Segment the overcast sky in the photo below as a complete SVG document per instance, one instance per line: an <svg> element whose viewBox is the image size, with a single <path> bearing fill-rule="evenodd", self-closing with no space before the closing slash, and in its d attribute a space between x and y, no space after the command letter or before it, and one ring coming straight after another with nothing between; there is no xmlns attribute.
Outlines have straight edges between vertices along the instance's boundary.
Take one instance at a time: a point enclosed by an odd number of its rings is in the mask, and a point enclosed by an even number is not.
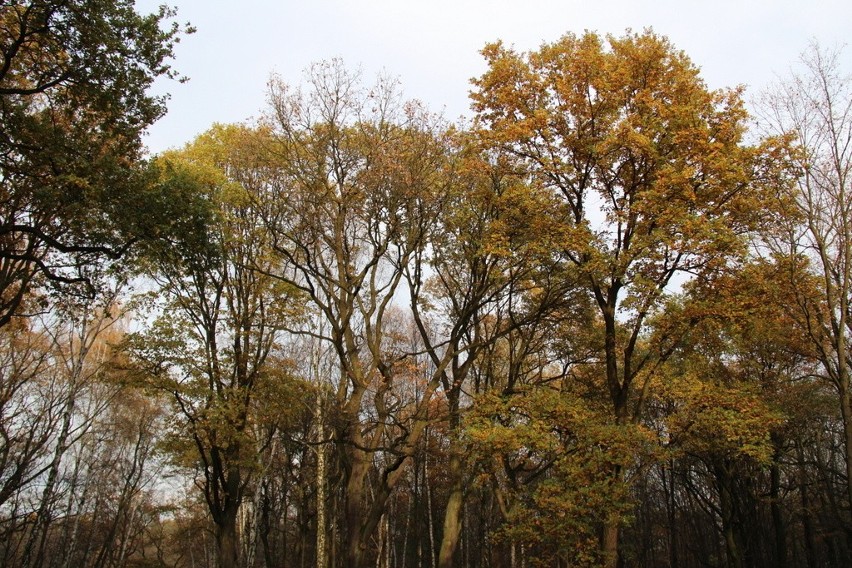
<svg viewBox="0 0 852 568"><path fill-rule="evenodd" d="M852 35L852 3L848 0L718 0L714 1L670 0L523 0L171 0L137 0L137 10L148 14L164 1L178 7L178 20L191 22L198 30L179 44L174 68L191 79L186 83L164 82L157 84L157 93L170 92L169 114L150 129L146 142L152 153L183 145L214 124L249 120L264 112L267 80L274 71L292 85L303 82L303 70L314 62L339 57L351 68L360 68L370 81L380 71L399 77L406 97L419 99L451 120L468 113L469 80L485 71L479 51L487 42L498 40L526 52L569 32L580 33L586 30L622 35L628 28L639 32L648 26L669 39L701 68L704 80L713 88L746 85L748 94L756 94L779 76L784 76L813 39L826 47L843 46ZM847 72L851 70L852 47L843 52Z"/></svg>

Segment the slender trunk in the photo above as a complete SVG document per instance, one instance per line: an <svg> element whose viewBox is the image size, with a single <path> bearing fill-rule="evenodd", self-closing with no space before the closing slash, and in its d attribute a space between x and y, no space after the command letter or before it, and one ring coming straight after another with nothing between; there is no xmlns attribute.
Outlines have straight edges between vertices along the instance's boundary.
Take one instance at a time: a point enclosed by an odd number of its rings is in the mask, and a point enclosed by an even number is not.
<svg viewBox="0 0 852 568"><path fill-rule="evenodd" d="M453 388L448 392L449 420L450 458L448 466L448 474L452 483L445 512L441 545L438 562L438 568L452 568L454 556L459 543L462 528L461 517L461 512L464 499L463 490L463 465L458 446L458 437L461 426L460 407L459 397L461 389Z"/></svg>
<svg viewBox="0 0 852 568"><path fill-rule="evenodd" d="M391 568L392 564L391 565L392 560L396 558L395 540L391 531L390 519L391 515L385 517L386 533L388 536L388 545L386 551L386 568Z"/></svg>
<svg viewBox="0 0 852 568"><path fill-rule="evenodd" d="M799 490L801 502L801 513L805 551L808 568L816 568L817 564L816 557L816 548L813 523L812 522L810 497L808 489L808 478L806 468L804 451L801 443L797 441L796 445L798 462L799 486Z"/></svg>
<svg viewBox="0 0 852 568"><path fill-rule="evenodd" d="M413 491L409 494L408 505L408 510L404 527L402 544L401 548L402 562L402 566L408 566L408 550L409 536L416 503L417 475L417 468L414 468L414 475L415 475ZM401 565L398 561L396 565Z"/></svg>
<svg viewBox="0 0 852 568"><path fill-rule="evenodd" d="M778 568L786 568L787 562L786 527L784 522L783 511L781 505L781 483L780 452L776 450L770 470L770 497L771 513L775 535L775 566Z"/></svg>
<svg viewBox="0 0 852 568"><path fill-rule="evenodd" d="M123 533L120 541L116 565L119 566L124 566L125 564L131 537L131 532L133 528L133 524L139 512L139 506L133 506L129 512Z"/></svg>
<svg viewBox="0 0 852 568"><path fill-rule="evenodd" d="M75 465L70 484L68 502L66 506L69 513L74 515L74 520L68 528L68 532L66 536L63 540L64 544L62 549L65 551L65 558L62 564L63 568L69 568L77 551L78 539L80 528L80 521L84 511L92 484L88 478L84 483L81 492L79 489L81 458L79 456L75 461ZM76 506L73 505L76 500ZM76 509L73 513L72 509Z"/></svg>
<svg viewBox="0 0 852 568"><path fill-rule="evenodd" d="M341 556L340 545L343 543L340 535L340 523L335 520L337 517L335 514L332 518L329 529L328 563L328 566L332 567L336 567L340 565L339 559ZM343 508L337 499L332 509L335 513Z"/></svg>
<svg viewBox="0 0 852 568"><path fill-rule="evenodd" d="M470 523L466 523L463 525L462 540L460 543L464 561L463 566L471 566L471 548L474 546L470 543L476 542L475 539L471 538L471 532ZM469 506L468 502L463 504L463 519L470 519Z"/></svg>
<svg viewBox="0 0 852 568"><path fill-rule="evenodd" d="M430 553L430 567L435 568L436 564L435 538L434 531L434 521L432 505L432 493L430 485L430 480L428 466L428 433L426 439L426 444L427 450L424 454L424 483L426 495L427 517Z"/></svg>
<svg viewBox="0 0 852 568"><path fill-rule="evenodd" d="M679 566L678 555L677 520L677 515L675 489L676 491L674 469L675 462L672 458L666 467L662 467L663 477L663 484L665 489L668 521L669 527L669 565L673 568ZM667 469L669 473L667 479L665 474Z"/></svg>
<svg viewBox="0 0 852 568"><path fill-rule="evenodd" d="M76 405L77 387L77 380L79 373L75 370L71 380L63 414L61 430L57 440L52 460L49 467L47 479L43 489L40 504L32 531L23 555L21 565L25 568L36 568L42 565L45 544L50 522L50 517L53 512L53 503L57 480L63 457L68 448L72 420Z"/></svg>
<svg viewBox="0 0 852 568"><path fill-rule="evenodd" d="M391 519L396 519L397 517L398 501L392 501L388 511L384 518L385 531L388 536L388 545L386 549L385 566L388 568L395 567L398 565L396 561L397 555L397 539L395 538L393 529L396 525L391 526Z"/></svg>
<svg viewBox="0 0 852 568"><path fill-rule="evenodd" d="M133 503L134 497L139 489L140 478L145 465L145 454L140 455L142 441L139 441L134 450L133 466L131 471L127 473L117 501L117 512L105 534L103 546L95 562L96 567L113 565L116 554L116 543L121 547L126 546L125 535L129 533L133 518L134 508ZM117 554L121 555L120 549Z"/></svg>
<svg viewBox="0 0 852 568"><path fill-rule="evenodd" d="M379 522L378 529L376 547L377 550L375 568L386 568L383 564L383 560L385 556L385 548L387 544L387 535L385 532L385 522Z"/></svg>
<svg viewBox="0 0 852 568"><path fill-rule="evenodd" d="M257 549L259 509L258 504L258 496L256 493L251 499L243 501L239 508L238 522L239 532L242 536L242 546L240 556L246 566L253 567L255 563Z"/></svg>
<svg viewBox="0 0 852 568"><path fill-rule="evenodd" d="M271 546L269 536L271 528L271 516L270 489L268 486L269 480L265 480L260 484L261 500L261 510L259 536L263 548L264 564L265 568L272 568L273 562ZM286 560L282 558L282 562Z"/></svg>
<svg viewBox="0 0 852 568"><path fill-rule="evenodd" d="M317 408L316 417L319 428L319 432L320 444L316 448L317 458L316 485L317 489L316 498L317 517L316 524L316 568L326 568L327 564L326 539L326 528L327 524L326 517L326 479L327 475L326 458L326 451L325 444L321 441L324 437L323 416L323 406L322 401L318 401Z"/></svg>

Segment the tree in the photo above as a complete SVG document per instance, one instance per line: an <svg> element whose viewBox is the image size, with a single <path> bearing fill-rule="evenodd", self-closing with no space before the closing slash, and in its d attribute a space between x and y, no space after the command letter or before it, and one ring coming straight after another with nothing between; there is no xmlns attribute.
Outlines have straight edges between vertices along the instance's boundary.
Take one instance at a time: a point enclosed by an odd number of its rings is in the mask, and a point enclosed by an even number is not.
<svg viewBox="0 0 852 568"><path fill-rule="evenodd" d="M799 289L815 281L799 258L796 268L781 254L771 259L753 259L728 275L714 281L712 288L688 285L683 295L672 300L676 305L651 324L670 327L675 319L693 319L698 311L706 314L681 342L655 384L644 423L658 433L668 459L655 462L633 489L639 504L636 524L627 531L625 547L632 560L644 565L668 561L668 565L697 566L715 556L731 566L800 566L806 556L810 567L830 560L833 549L843 550L840 516L832 506L842 492L839 471L832 471L826 450L832 445L839 412L828 406L827 387L816 378L819 366L805 330L796 323L797 292L787 283L791 273L796 273Z"/></svg>
<svg viewBox="0 0 852 568"><path fill-rule="evenodd" d="M651 379L669 356L678 337L646 343L649 315L660 309L675 276L681 274L707 280L746 250L744 236L759 228L767 212L764 206L779 188L769 142L753 148L743 143L746 115L739 91L709 91L686 55L652 32L603 39L596 34L570 35L533 53L519 54L497 43L483 49L489 68L476 82L472 96L478 122L495 145L521 159L528 174L560 198L565 229L556 253L581 273L585 287L595 302L604 329L598 349L604 375L602 385L609 398L613 423L626 427L642 418ZM601 531L601 545L612 565L616 564L619 518L610 518ZM616 465L611 474L619 478L625 471Z"/></svg>
<svg viewBox="0 0 852 568"><path fill-rule="evenodd" d="M176 461L197 470L196 484L202 492L214 524L219 567L232 568L240 565L238 514L260 458L275 435L276 429L292 411L286 408L297 399L298 389L286 389L293 384L281 349L282 329L302 313L292 289L268 275L274 263L262 218L251 197L266 180L255 150L263 132L237 126L218 126L209 131L182 150L160 156L166 183L176 186L197 213L195 226L185 226L180 242L165 241L148 251L152 277L160 286L161 314L147 331L134 337L134 352L148 386L171 395L179 420L174 423L170 446Z"/></svg>
<svg viewBox="0 0 852 568"><path fill-rule="evenodd" d="M781 303L766 301L774 295L771 267L755 264L714 285L715 293L711 295L701 288L697 293L698 298L684 299L684 317L690 317L690 302L707 310L707 304L715 304L712 317L705 317L679 345L656 390L658 408L665 408L666 412L658 418L671 462L667 475L683 477L687 492L698 486L702 487L699 498L711 513L713 524L719 526L728 566L753 566L760 545L769 544L770 538L753 538L755 532L748 532L754 525L760 498L752 489L761 473L773 465L776 454L772 435L779 432L785 409L780 408L781 390L801 373L793 339L781 335L779 323L784 321ZM675 523L670 521L670 559L679 561ZM779 554L774 560L775 565L783 565L784 557Z"/></svg>
<svg viewBox="0 0 852 568"><path fill-rule="evenodd" d="M852 183L852 80L841 72L839 52L824 51L815 45L801 57L803 69L763 98L762 116L766 128L773 132L792 136L797 150L791 156L797 170L797 189L789 221L787 238L772 242L775 249L793 259L804 259L809 273L818 280L816 295L812 276L803 278L792 269L788 283L797 294L796 320L809 336L823 368L825 378L836 390L844 428L846 495L847 503L852 505L852 385L849 334L852 328Z"/></svg>
<svg viewBox="0 0 852 568"><path fill-rule="evenodd" d="M0 369L2 373L0 384L0 427L3 442L0 448L0 507L4 507L22 488L26 488L43 473L42 467L58 427L59 401L52 394L60 388L53 388L50 378L52 368L49 353L49 341L45 334L33 330L27 325L15 323L0 332ZM9 540L9 526L0 526L0 530Z"/></svg>
<svg viewBox="0 0 852 568"><path fill-rule="evenodd" d="M611 422L605 400L588 399L567 377L560 377L560 366L533 370L539 380L525 385L525 392L512 394L488 393L480 397L472 410L467 431L471 447L490 481L503 522L495 535L499 540L508 541L510 556L526 558L531 566L601 566L602 558L597 536L598 527L614 515L623 515L630 511L627 480L614 477L610 473L615 465L626 468L654 449L654 438L644 429L627 430ZM498 565L517 566L514 560Z"/></svg>
<svg viewBox="0 0 852 568"><path fill-rule="evenodd" d="M569 295L563 291L570 279L561 277L549 251L559 225L545 213L555 205L550 194L517 174L515 159L487 146L470 134L460 133L456 140L455 173L440 214L430 232L422 261L405 273L413 303L412 314L423 345L446 398L449 445L447 471L451 484L443 525L438 567L452 567L462 528L461 514L473 467L463 443L463 417L466 413L465 394L480 394L496 388L511 393L526 358L539 348L539 330L546 328L553 311ZM514 356L505 371L490 354L508 342ZM435 274L424 282L425 265Z"/></svg>
<svg viewBox="0 0 852 568"><path fill-rule="evenodd" d="M0 405L0 430L4 442L0 446L0 525L6 544L3 551L4 561L26 566L60 565L55 551L63 547L65 566L73 562L84 563L87 555L104 562L108 553L126 557L138 529L131 501L140 506L143 480L152 480L144 464L152 453L154 409L141 413L138 438L116 429L121 397L128 395L116 379L115 367L124 358L118 346L124 313L118 302L124 288L121 280L112 282L112 294L65 305L40 317L17 320L4 327L4 335L15 335L2 344L2 401ZM93 516L107 528L98 538L84 539ZM113 487L104 481L113 474L124 484ZM123 449L132 454L126 462L121 455ZM109 448L107 431L112 435L115 444ZM114 507L124 509L113 514L109 509ZM106 467L108 475L98 471Z"/></svg>
<svg viewBox="0 0 852 568"><path fill-rule="evenodd" d="M267 150L278 174L266 193L259 196L281 265L275 276L301 291L325 323L320 329L302 328L294 331L318 337L332 347L338 364L335 399L334 437L345 476L344 513L346 566L361 567L369 560L371 538L385 511L385 505L429 420L428 407L441 382L434 376L411 406L397 396L398 377L412 355L394 341L393 306L407 270L422 275L422 267L413 267L422 257L429 231L437 218L448 172L447 148L443 129L419 104L402 102L394 81L380 79L369 91L362 86L359 75L345 71L340 61L318 64L309 69L307 91L290 89L280 81L273 81L271 92L272 111L269 122L276 140Z"/></svg>
<svg viewBox="0 0 852 568"><path fill-rule="evenodd" d="M163 200L143 161L142 132L165 112L165 99L145 93L156 77L175 76L168 64L181 31L176 23L160 28L175 12L163 6L158 13L146 16L135 13L133 0L17 0L3 2L0 10L0 162L0 325L5 325L21 308L29 289L47 282L79 286L90 293L89 265L98 260L116 260L130 244L153 231L154 223L168 217L167 208L176 204ZM147 211L153 215L145 219L128 213Z"/></svg>

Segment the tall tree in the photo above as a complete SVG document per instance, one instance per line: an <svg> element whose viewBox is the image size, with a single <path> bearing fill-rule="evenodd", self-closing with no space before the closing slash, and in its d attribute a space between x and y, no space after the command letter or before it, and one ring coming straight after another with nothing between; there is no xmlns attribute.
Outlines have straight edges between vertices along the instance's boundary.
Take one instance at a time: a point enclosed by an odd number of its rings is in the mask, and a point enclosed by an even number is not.
<svg viewBox="0 0 852 568"><path fill-rule="evenodd" d="M412 303L412 314L424 348L446 397L449 452L447 471L451 484L444 520L438 562L439 568L453 567L462 529L461 513L473 469L463 442L463 417L466 413L465 394L477 394L496 388L511 393L525 357L518 352L535 351L540 345L536 342L537 331L547 327L548 317L567 294L559 293L570 279L562 278L550 252L553 239L558 235L559 223L546 213L555 205L551 195L539 186L529 183L517 173L515 159L479 143L474 136L462 134L458 138L455 174L446 194L444 207L429 235L429 247L423 250L422 260L405 273L411 297L419 300ZM511 370L491 368L495 358L488 356L502 340L512 344ZM434 275L424 281L427 270Z"/></svg>
<svg viewBox="0 0 852 568"><path fill-rule="evenodd" d="M361 567L369 560L371 538L382 517L390 494L404 470L401 466L412 457L427 422L428 404L441 383L435 377L410 408L396 394L400 366L413 355L394 342L392 314L405 272L421 258L428 232L439 210L448 165L444 135L438 123L416 103L403 103L395 82L383 78L366 90L357 74L347 72L339 61L315 65L309 70L307 91L291 89L279 81L272 82L270 123L276 138L269 155L279 169L278 178L261 199L265 201L266 219L283 266L276 276L302 291L326 323L322 328L297 330L320 337L333 348L339 367L335 399L335 437L345 474L344 511L346 566ZM379 470L372 485L370 473L376 466Z"/></svg>
<svg viewBox="0 0 852 568"><path fill-rule="evenodd" d="M797 320L810 338L822 364L825 379L836 388L844 429L846 500L852 505L852 378L849 373L852 354L849 343L852 310L852 79L842 71L839 51L826 51L815 45L801 57L802 70L764 96L761 108L765 126L775 132L791 136L797 146L792 158L798 173L796 194L787 239L773 242L777 249L793 258L806 258L809 272L818 278L818 294L813 294L813 280L791 270L789 282L798 297ZM852 519L848 519L848 530L852 531Z"/></svg>
<svg viewBox="0 0 852 568"><path fill-rule="evenodd" d="M116 303L123 288L122 283L114 283L113 294L94 300L87 299L77 303L68 302L42 317L25 320L31 327L25 328L16 322L6 327L17 335L11 344L3 344L3 362L14 366L4 368L0 384L4 396L0 405L0 430L4 442L0 446L0 500L5 502L2 529L8 542L3 553L5 559L18 565L35 567L50 564L54 546L72 532L68 516L84 513L75 504L85 502L86 494L74 494L85 484L80 482L87 468L97 468L99 450L83 458L100 424L111 410L111 403L120 390L110 370L122 356L114 346L120 336L123 313ZM101 516L106 523L108 515L102 511ZM68 550L69 557L80 550Z"/></svg>
<svg viewBox="0 0 852 568"><path fill-rule="evenodd" d="M745 250L743 236L759 226L767 203L778 185L766 159L768 147L748 147L743 142L746 114L738 91L710 91L699 78L697 68L667 41L651 32L603 38L595 34L570 35L533 53L519 54L497 43L484 48L489 70L474 83L473 103L481 127L489 129L493 142L522 160L529 174L560 197L565 227L559 255L581 272L588 293L594 298L604 329L598 351L604 366L604 388L609 397L613 423L626 428L642 416L651 377L670 354L673 342L643 343L650 314L659 307L676 275L684 274L707 278ZM611 518L601 532L601 546L613 566L617 561L619 518ZM611 473L618 478L625 473L617 465Z"/></svg>
<svg viewBox="0 0 852 568"><path fill-rule="evenodd" d="M288 375L280 350L281 328L300 313L291 289L265 274L273 267L269 243L260 215L249 195L267 181L257 159L255 139L263 133L242 127L216 127L180 151L160 156L166 183L178 186L206 222L186 227L178 244L167 240L150 251L151 276L161 285L162 313L149 330L135 337L134 351L150 385L171 395L180 421L176 421L171 444L179 462L189 463L198 473L195 483L201 490L214 523L219 567L232 568L240 565L238 514L259 457L276 429L254 428L262 417L270 417L275 392L280 397ZM257 398L264 400L264 408L258 408ZM283 418L287 413L276 407Z"/></svg>

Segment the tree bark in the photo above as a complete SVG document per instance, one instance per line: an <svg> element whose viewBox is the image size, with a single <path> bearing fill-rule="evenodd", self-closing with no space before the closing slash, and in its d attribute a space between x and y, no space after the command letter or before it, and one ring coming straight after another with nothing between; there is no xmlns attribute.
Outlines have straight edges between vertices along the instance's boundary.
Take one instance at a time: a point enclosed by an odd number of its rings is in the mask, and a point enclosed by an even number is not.
<svg viewBox="0 0 852 568"><path fill-rule="evenodd" d="M349 455L351 465L346 490L346 535L347 540L346 565L351 568L364 568L366 564L367 544L364 527L366 519L366 505L365 482L370 466L369 455L363 450L356 448L350 448Z"/></svg>
<svg viewBox="0 0 852 568"><path fill-rule="evenodd" d="M461 460L458 455L452 455L450 459L449 472L453 481L444 518L443 533L438 563L438 568L452 568L454 555L459 543L462 528L461 513L463 502L463 489Z"/></svg>
<svg viewBox="0 0 852 568"><path fill-rule="evenodd" d="M316 484L317 489L316 498L317 515L316 526L316 568L326 568L327 564L326 539L326 478L327 474L326 467L326 450L323 442L324 434L323 402L319 400L317 406L316 419L319 426L319 434L320 442L316 449L317 459Z"/></svg>
<svg viewBox="0 0 852 568"><path fill-rule="evenodd" d="M215 525L215 538L219 568L239 568L239 552L237 522L237 507L229 507L222 516L221 521Z"/></svg>
<svg viewBox="0 0 852 568"><path fill-rule="evenodd" d="M450 460L448 466L448 474L452 482L447 507L445 511L441 544L438 561L438 568L452 568L454 555L459 543L462 528L461 513L463 502L463 465L461 457L458 452L458 433L461 426L460 405L459 397L460 393L460 385L454 387L447 392L449 417Z"/></svg>
<svg viewBox="0 0 852 568"><path fill-rule="evenodd" d="M240 544L238 518L240 504L242 500L241 488L242 478L239 466L233 465L228 472L225 487L227 493L224 498L224 502L214 518L215 530L215 542L219 568L240 568ZM235 463L236 459L230 459L231 463Z"/></svg>
<svg viewBox="0 0 852 568"><path fill-rule="evenodd" d="M679 566L678 556L677 505L675 494L676 488L674 471L675 459L670 459L667 465L663 469L663 484L666 495L667 513L669 528L669 563L672 568ZM665 472L667 469L669 474L666 480Z"/></svg>
<svg viewBox="0 0 852 568"><path fill-rule="evenodd" d="M797 442L798 465L799 481L799 490L801 502L801 517L803 529L803 535L805 552L808 568L816 568L817 564L816 555L816 548L813 523L812 521L810 497L808 489L808 481L806 469L804 452L801 443Z"/></svg>
<svg viewBox="0 0 852 568"><path fill-rule="evenodd" d="M850 387L849 372L846 364L842 365L843 374L841 377L840 399L841 405L841 414L843 422L846 478L846 492L849 505L852 507L852 403L850 403ZM845 359L845 355L841 353L837 357ZM851 524L850 519L845 520Z"/></svg>
<svg viewBox="0 0 852 568"><path fill-rule="evenodd" d="M727 566L730 568L744 568L742 558L742 553L736 538L734 525L735 521L735 511L731 483L732 481L724 466L715 466L714 471L718 487L723 536L724 540L727 560Z"/></svg>

